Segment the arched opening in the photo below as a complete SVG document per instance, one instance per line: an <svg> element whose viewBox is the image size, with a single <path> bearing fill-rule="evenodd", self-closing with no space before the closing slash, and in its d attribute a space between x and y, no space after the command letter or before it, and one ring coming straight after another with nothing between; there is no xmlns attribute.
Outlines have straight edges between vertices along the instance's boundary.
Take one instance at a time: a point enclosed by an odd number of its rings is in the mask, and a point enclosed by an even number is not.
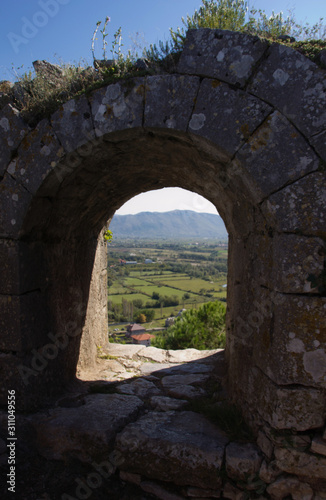
<svg viewBox="0 0 326 500"><path fill-rule="evenodd" d="M237 262L238 245L252 232L254 217L257 222L261 219L259 227L264 228L263 216L255 208L249 192L243 183L238 164L234 165L230 156L202 138L188 136L178 132L165 132L136 129L102 137L81 150L78 164L74 169L67 162L50 175L35 197L24 227L24 242L32 248L40 247L45 258L44 264L39 263L38 275L40 280L39 288L45 291L47 312L43 330L39 327L39 339L34 339L39 348L47 341L49 332L70 339L66 346L59 350L56 359L47 361L45 369L49 380L56 378L56 387L74 378L78 358L84 363L90 363L96 352L95 344L101 344L106 320L106 286L103 292L105 263L103 238L97 239L105 223L124 202L133 196L148 190L176 186L196 192L211 201L223 218L230 234L230 253L229 286L230 303L227 322L231 326L230 311L234 307L235 285L240 286L245 272L250 272ZM35 383L39 377L30 375L27 380L30 384ZM102 283L96 280L95 276L102 276Z"/></svg>
<svg viewBox="0 0 326 500"><path fill-rule="evenodd" d="M279 61L280 67L292 57L298 67L310 66L315 78L305 80L301 110L311 106L305 101L311 90L313 96L324 74L289 49L285 52L277 47L264 47L246 35L200 31L190 33L175 75L155 75L113 84L65 104L47 120L43 120L31 132L23 125L19 136L26 135L17 149L11 141L12 159L1 182L2 206L10 209L2 219L2 246L9 286L5 284L3 302L14 334L2 337L5 379L16 385L22 407L32 407L44 403L44 394L58 389L74 378L78 359L91 360L94 341L106 316L106 292L96 276L104 276L103 245L99 245L101 229L124 202L139 193L164 187L179 186L204 196L214 204L225 222L229 235L227 338L226 352L230 392L250 417L259 422L266 421L275 428L294 428L299 431L322 426L324 421L324 398L321 392L324 370L317 343L295 353L291 350L307 343L301 331L311 330L318 339L324 299L318 285L324 264L323 167L323 126L298 110L297 102L289 108L285 104L292 99L291 79L281 82L270 69L268 61ZM223 55L233 43L238 47L239 37L245 42L239 65ZM196 43L203 44L212 47L207 68L202 51L193 52ZM305 405L299 416L293 414L298 397ZM315 96L316 117L322 108L321 101ZM295 333L290 328L292 316L296 318ZM13 119L13 111L9 109L5 120ZM311 360L317 360L318 370L311 368ZM280 89L283 101L280 105L277 99ZM258 77L255 60L262 69ZM313 388L306 399L307 386ZM283 359L281 372L278 359ZM14 273L9 269L14 261ZM262 50L269 56L265 61Z"/></svg>
<svg viewBox="0 0 326 500"><path fill-rule="evenodd" d="M227 278L227 251L228 235L222 219L218 214L215 206L196 193L177 188L164 188L160 190L146 192L131 199L118 210L110 224L113 234L113 240L108 243L108 321L110 342L133 344L141 343L165 349L189 348L210 349L224 347L225 337L224 311L226 306ZM212 310L216 311L216 329L204 322L204 318L197 327L197 332L185 331L186 323L179 333L179 341L175 336L175 321L180 325L181 317L192 326L190 314L183 315L187 311L192 310L195 317L199 318L203 311L202 306L206 304L204 310L216 301L224 303L219 305L215 304ZM221 325L217 328L217 311L222 316Z"/></svg>

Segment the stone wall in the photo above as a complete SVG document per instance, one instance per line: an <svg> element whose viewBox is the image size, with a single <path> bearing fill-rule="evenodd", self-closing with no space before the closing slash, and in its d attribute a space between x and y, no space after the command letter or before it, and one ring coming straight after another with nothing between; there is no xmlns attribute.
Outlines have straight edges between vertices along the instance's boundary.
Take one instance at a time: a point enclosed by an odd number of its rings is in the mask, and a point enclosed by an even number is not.
<svg viewBox="0 0 326 500"><path fill-rule="evenodd" d="M84 328L82 333L78 363L78 367L84 369L95 365L98 349L107 342L107 328L108 323L107 316L107 245L103 238L103 231L101 231L99 237L90 286L89 300L88 301Z"/></svg>
<svg viewBox="0 0 326 500"><path fill-rule="evenodd" d="M2 267L0 286L1 404L6 405L8 389L17 389L17 406L25 411L46 405L46 398L59 392L75 377L78 358L82 366L94 360L95 346L101 338L106 312L102 299L96 296L104 277L102 264L95 258L99 234L105 223L123 203L140 192L170 186L178 186L199 193L214 203L224 220L229 233L229 257L227 335L228 386L231 398L239 405L256 434L262 432L267 440L274 433L292 432L296 435L323 434L325 422L326 337L325 256L326 229L325 218L326 106L325 71L286 45L272 44L244 34L202 29L189 32L175 74L162 73L121 81L70 101L32 128L24 122L12 104L6 104L0 112L0 252Z"/></svg>

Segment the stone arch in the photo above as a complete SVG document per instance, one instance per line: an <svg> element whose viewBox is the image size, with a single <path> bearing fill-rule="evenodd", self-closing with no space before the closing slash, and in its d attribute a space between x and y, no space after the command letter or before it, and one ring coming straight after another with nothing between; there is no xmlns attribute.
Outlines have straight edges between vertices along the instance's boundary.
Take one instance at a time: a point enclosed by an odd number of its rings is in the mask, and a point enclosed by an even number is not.
<svg viewBox="0 0 326 500"><path fill-rule="evenodd" d="M1 285L2 331L0 342L5 389L1 398L5 405L7 387L16 386L23 409L42 406L46 392L57 390L74 377L80 352L82 362L90 362L95 353L94 330L103 333L106 301L104 246L99 235L105 223L126 200L143 191L171 186L179 186L199 193L214 203L225 221L230 237L228 291L228 337L226 350L230 393L256 429L265 422L275 429L293 429L300 431L323 427L325 415L325 292L323 281L325 274L325 99L325 72L288 47L261 41L255 37L216 30L190 31L175 74L154 75L118 82L66 103L51 116L30 129L9 103L0 114L2 131L0 249L4 272Z"/></svg>

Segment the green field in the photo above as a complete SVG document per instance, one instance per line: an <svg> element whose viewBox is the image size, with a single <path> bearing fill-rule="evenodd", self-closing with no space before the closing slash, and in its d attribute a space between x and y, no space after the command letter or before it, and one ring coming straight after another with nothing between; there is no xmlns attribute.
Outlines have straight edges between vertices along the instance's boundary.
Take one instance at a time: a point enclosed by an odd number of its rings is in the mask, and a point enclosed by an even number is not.
<svg viewBox="0 0 326 500"><path fill-rule="evenodd" d="M171 271L170 275L153 275L147 278L149 279L153 282L157 282L162 281L167 282L171 280L177 279L181 279L186 278L184 279L189 279L189 277L187 274L177 273L172 273ZM148 276L144 276L145 279Z"/></svg>
<svg viewBox="0 0 326 500"><path fill-rule="evenodd" d="M227 283L227 250L223 244L219 247L212 244L191 245L186 243L182 244L161 243L151 246L147 241L147 246L140 246L135 240L129 248L122 245L110 246L108 254L108 264L110 268L110 285L108 289L108 301L111 312L110 321L117 324L121 321L131 321L140 309L148 307L155 312L154 321L144 326L147 328L164 326L165 318L177 315L182 308L195 308L206 302L222 299L226 301L226 288L222 286ZM161 299L152 299L153 293L158 294L162 298L176 302L175 306L163 307L153 307ZM130 260L135 260L139 263L133 265L121 265L119 259ZM153 264L145 264L145 259L153 259ZM131 307L122 301L127 301L130 305L134 301L139 301ZM202 259L195 259L198 255Z"/></svg>
<svg viewBox="0 0 326 500"><path fill-rule="evenodd" d="M144 308L146 302L149 302L153 304L155 303L155 301L141 293L125 293L123 294L118 294L114 295L110 294L108 296L108 302L110 302L113 304L122 304L122 300L124 299L130 302L133 302L133 300L142 300L144 303Z"/></svg>
<svg viewBox="0 0 326 500"><path fill-rule="evenodd" d="M171 287L179 289L186 292L190 292L199 293L201 289L219 291L221 285L216 282L211 283L201 279L195 278L191 279L190 277L185 278L181 278L175 277L177 278L166 280L159 280L161 284ZM226 279L223 279L223 285Z"/></svg>
<svg viewBox="0 0 326 500"><path fill-rule="evenodd" d="M149 284L151 283L145 280L147 279L142 279L135 277L127 277L124 279L126 286L144 286Z"/></svg>
<svg viewBox="0 0 326 500"><path fill-rule="evenodd" d="M218 296L225 296L225 290L221 288L226 282L226 277L223 277L212 282L198 278L192 278L184 274L172 274L167 277L159 275L145 276L142 279L129 277L125 279L125 286L131 286L143 293L152 295L151 294L156 291L161 294L170 296L174 294L178 296L182 296L184 292L188 292L196 294L201 293L205 290L214 294L218 292ZM173 289L175 293L172 293ZM112 291L111 293L116 293Z"/></svg>

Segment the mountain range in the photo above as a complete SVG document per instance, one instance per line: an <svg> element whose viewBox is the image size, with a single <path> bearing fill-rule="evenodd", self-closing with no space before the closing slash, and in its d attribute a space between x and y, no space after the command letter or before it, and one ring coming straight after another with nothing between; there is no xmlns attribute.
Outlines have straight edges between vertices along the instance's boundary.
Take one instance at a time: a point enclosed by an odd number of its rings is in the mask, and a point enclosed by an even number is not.
<svg viewBox="0 0 326 500"><path fill-rule="evenodd" d="M143 212L131 215L114 215L109 227L115 238L166 239L187 239L206 238L211 239L215 238L222 239L227 239L228 235L222 218L218 214L200 213L189 210L175 210L167 212Z"/></svg>

